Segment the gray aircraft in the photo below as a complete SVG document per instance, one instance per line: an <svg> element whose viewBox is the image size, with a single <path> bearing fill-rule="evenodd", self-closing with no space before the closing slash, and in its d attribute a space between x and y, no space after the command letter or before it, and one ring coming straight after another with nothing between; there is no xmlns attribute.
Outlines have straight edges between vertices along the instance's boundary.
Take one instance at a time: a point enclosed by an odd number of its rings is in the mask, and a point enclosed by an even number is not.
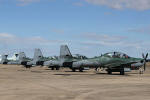
<svg viewBox="0 0 150 100"><path fill-rule="evenodd" d="M6 64L15 65L26 65L27 63L28 62L32 60L28 58L27 58L24 52L21 52L17 55L20 57L16 60L10 61Z"/></svg>
<svg viewBox="0 0 150 100"><path fill-rule="evenodd" d="M0 63L1 64L7 64L8 62L8 58L7 60L8 55L2 55L2 57Z"/></svg>
<svg viewBox="0 0 150 100"><path fill-rule="evenodd" d="M32 60L27 62L24 66L27 68L33 67L34 66L41 65L42 66L45 60L45 58L44 58L42 53L40 49L35 49L34 56Z"/></svg>
<svg viewBox="0 0 150 100"><path fill-rule="evenodd" d="M14 61L18 58L18 54L16 52L13 56L8 58L8 55L2 55L0 60L0 64L8 64L9 62L13 62Z"/></svg>
<svg viewBox="0 0 150 100"><path fill-rule="evenodd" d="M54 59L47 61L44 62L44 66L47 66L53 70L56 68L56 70L60 70L58 69L62 66L64 66L65 59L66 59L70 60L68 59L72 58L72 56L70 57L69 53L70 54L71 54L70 51L69 52L67 48L66 50L67 47L63 45L63 46L60 47L60 56L55 59Z"/></svg>
<svg viewBox="0 0 150 100"><path fill-rule="evenodd" d="M27 57L26 56L24 52L20 52L17 56L16 54L16 57L19 56L19 59L15 60L8 60L7 57L9 55L2 55L2 59L0 63L3 64L18 65L22 65L27 68L33 67L34 66L41 65L42 66L44 61L46 61L50 58L44 57L43 56L43 55L40 49L35 49L34 54L34 55L33 59L31 59Z"/></svg>
<svg viewBox="0 0 150 100"><path fill-rule="evenodd" d="M78 60L87 59L87 57L82 55L76 54L73 56L72 56L70 51L69 50L68 46L66 45L61 45L60 50L60 56L59 56L54 59L50 59L52 60L46 61L44 62L44 66L47 66L53 70L56 68L56 70L59 70L60 67L67 67L71 65L72 63L73 62Z"/></svg>

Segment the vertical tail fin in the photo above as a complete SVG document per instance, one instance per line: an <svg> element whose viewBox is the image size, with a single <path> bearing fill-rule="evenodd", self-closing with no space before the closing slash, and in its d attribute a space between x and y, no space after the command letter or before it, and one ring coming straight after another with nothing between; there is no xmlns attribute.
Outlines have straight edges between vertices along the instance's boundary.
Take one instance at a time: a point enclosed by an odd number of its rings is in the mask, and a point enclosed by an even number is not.
<svg viewBox="0 0 150 100"><path fill-rule="evenodd" d="M2 55L1 64L7 64L8 60L7 59L8 55Z"/></svg>
<svg viewBox="0 0 150 100"><path fill-rule="evenodd" d="M20 52L19 55L19 60L21 61L25 60L26 56L24 52Z"/></svg>
<svg viewBox="0 0 150 100"><path fill-rule="evenodd" d="M67 45L61 45L60 50L60 57L63 58L68 57L72 57L72 55Z"/></svg>
<svg viewBox="0 0 150 100"><path fill-rule="evenodd" d="M34 54L34 58L32 59L37 60L38 60L43 57L43 55L40 49L35 49Z"/></svg>
<svg viewBox="0 0 150 100"><path fill-rule="evenodd" d="M7 60L8 55L2 55L2 60Z"/></svg>

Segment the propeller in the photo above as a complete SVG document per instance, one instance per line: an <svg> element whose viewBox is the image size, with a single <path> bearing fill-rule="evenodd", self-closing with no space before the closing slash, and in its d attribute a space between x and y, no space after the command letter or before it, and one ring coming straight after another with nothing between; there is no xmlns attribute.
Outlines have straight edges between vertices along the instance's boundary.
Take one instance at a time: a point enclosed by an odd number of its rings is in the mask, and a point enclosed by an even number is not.
<svg viewBox="0 0 150 100"><path fill-rule="evenodd" d="M142 53L142 56L144 60L144 72L146 69L146 65L148 54L148 52L145 56L144 53Z"/></svg>

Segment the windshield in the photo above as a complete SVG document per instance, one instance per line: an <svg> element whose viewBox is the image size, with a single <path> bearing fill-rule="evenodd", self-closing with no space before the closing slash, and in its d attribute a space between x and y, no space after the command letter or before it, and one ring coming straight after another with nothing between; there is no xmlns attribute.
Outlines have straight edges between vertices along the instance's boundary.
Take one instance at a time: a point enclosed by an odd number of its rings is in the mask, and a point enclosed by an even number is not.
<svg viewBox="0 0 150 100"><path fill-rule="evenodd" d="M73 57L76 59L87 59L87 57L83 55L78 54L74 54Z"/></svg>

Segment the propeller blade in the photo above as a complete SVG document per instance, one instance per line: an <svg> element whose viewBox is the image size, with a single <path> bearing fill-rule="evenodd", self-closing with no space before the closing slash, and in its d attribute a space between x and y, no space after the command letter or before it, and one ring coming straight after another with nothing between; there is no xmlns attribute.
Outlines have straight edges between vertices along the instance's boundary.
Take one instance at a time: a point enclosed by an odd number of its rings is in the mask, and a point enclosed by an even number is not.
<svg viewBox="0 0 150 100"><path fill-rule="evenodd" d="M142 52L142 57L145 58L144 52L143 54Z"/></svg>
<svg viewBox="0 0 150 100"><path fill-rule="evenodd" d="M145 56L144 53L142 53L142 56L144 60L144 71L146 70L146 66L148 54L148 52Z"/></svg>
<svg viewBox="0 0 150 100"><path fill-rule="evenodd" d="M147 59L148 55L148 53L147 53L145 58Z"/></svg>

